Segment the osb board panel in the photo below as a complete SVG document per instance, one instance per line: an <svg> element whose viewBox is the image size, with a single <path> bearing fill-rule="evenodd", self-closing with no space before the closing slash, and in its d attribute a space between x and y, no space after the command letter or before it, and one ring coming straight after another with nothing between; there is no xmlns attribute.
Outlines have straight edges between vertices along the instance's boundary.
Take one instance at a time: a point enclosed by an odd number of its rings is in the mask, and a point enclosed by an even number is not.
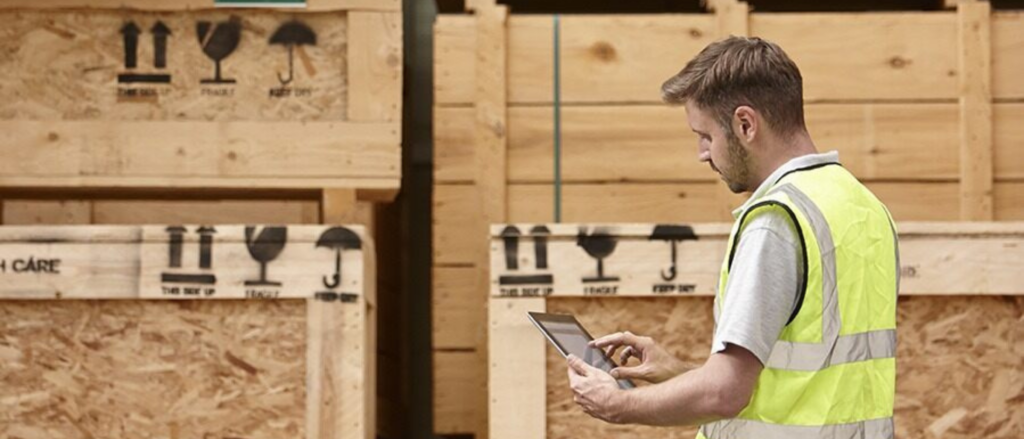
<svg viewBox="0 0 1024 439"><path fill-rule="evenodd" d="M112 11L50 11L0 10L0 65L6 66L0 78L0 119L39 120L90 120L309 121L346 120L346 13L304 14L301 20L316 33L316 45L300 45L293 49L294 81L288 85L294 89L309 89L309 96L276 98L270 96L270 89L282 87L277 74L288 75L288 49L283 45L268 43L277 28L295 17L283 12L219 11L166 13ZM236 85L202 85L200 81L214 76L215 63L204 54L197 33L197 21L223 22L233 14L241 19L241 43L221 63L222 77L238 80ZM123 37L120 31L127 21L134 21L141 30L138 39L137 68L126 69ZM171 30L166 43L166 69L155 68L152 28L160 20ZM118 74L129 73L166 73L172 75L169 85L118 84ZM119 88L144 88L158 90L158 95L143 102L119 102ZM208 95L212 91L224 91L231 96Z"/></svg>
<svg viewBox="0 0 1024 439"><path fill-rule="evenodd" d="M951 104L808 104L805 109L808 129L821 151L837 150L844 165L859 178L867 180L956 180L959 176L958 105ZM561 109L562 147L561 154L562 180L568 182L620 181L715 181L718 177L697 159L697 139L688 126L684 110L661 105L604 105L567 107ZM553 108L532 106L509 108L508 178L512 182L552 182L554 173ZM445 182L473 181L474 150L472 135L473 109L458 107L436 107L435 112L435 179ZM1014 133L1017 124L1005 123L1000 140L1007 154L1016 154L1011 146L1024 140L1024 133ZM1016 113L1000 115L1011 122Z"/></svg>
<svg viewBox="0 0 1024 439"><path fill-rule="evenodd" d="M0 378L0 437L50 438L114 437L119 438L178 437L235 437L258 438L301 437L305 434L306 301L167 302L163 301L62 301L24 302L0 301Z"/></svg>
<svg viewBox="0 0 1024 439"><path fill-rule="evenodd" d="M672 354L685 361L697 364L703 363L709 354L713 328L712 297L690 297L676 300L651 298L635 299L547 299L547 313L573 313L594 337L627 329L633 333L652 336ZM554 349L547 349L547 439L590 437L629 437L693 439L697 428L660 428L612 425L590 418L573 403L568 383L565 361Z"/></svg>
<svg viewBox="0 0 1024 439"><path fill-rule="evenodd" d="M897 358L896 436L906 438L934 438L1019 437L1024 417L1024 365L1019 361L1024 353L1024 298L922 297L901 299L898 309L899 340ZM674 299L548 299L548 312L574 313L594 335L626 330L652 336L674 354L687 361L701 363L708 356L713 322L711 314L712 298L690 298ZM638 435L647 438L692 438L695 428L658 428L605 425L587 416L573 404L568 385L564 360L552 349L547 349L548 438L601 437Z"/></svg>
<svg viewBox="0 0 1024 439"><path fill-rule="evenodd" d="M486 379L487 367L486 352L433 352L434 384L433 407L434 431L437 434L478 433L485 433L487 429L487 402Z"/></svg>

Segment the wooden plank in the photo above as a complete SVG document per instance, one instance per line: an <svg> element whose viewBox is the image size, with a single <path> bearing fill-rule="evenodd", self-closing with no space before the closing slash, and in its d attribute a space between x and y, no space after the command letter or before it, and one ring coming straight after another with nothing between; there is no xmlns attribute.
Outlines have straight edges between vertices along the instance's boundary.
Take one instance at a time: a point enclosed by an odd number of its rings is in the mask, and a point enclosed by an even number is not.
<svg viewBox="0 0 1024 439"><path fill-rule="evenodd" d="M400 177L400 129L396 123L292 122L179 122L1 121L0 126L0 146L11 153L11 159L0 164L0 180L6 186L30 185L53 186L45 180L56 178L65 183L78 182L89 185L137 186L154 185L166 180L171 186L208 185L216 187L234 186L264 179L263 186L290 185L279 180L349 179L392 180L396 186ZM217 182L222 178L226 180L245 178L246 182Z"/></svg>
<svg viewBox="0 0 1024 439"><path fill-rule="evenodd" d="M892 13L750 14L750 35L766 38L780 45L800 68L803 77L805 101L835 100L953 99L957 97L956 18L952 12L906 14Z"/></svg>
<svg viewBox="0 0 1024 439"><path fill-rule="evenodd" d="M480 206L476 203L478 188L464 185L435 185L433 199L433 259L435 265L456 264L471 264L479 260L479 246L486 240L487 227L479 210Z"/></svg>
<svg viewBox="0 0 1024 439"><path fill-rule="evenodd" d="M749 36L749 5L745 2L733 0L715 1L714 9L716 20L716 25L719 39L732 35L739 36Z"/></svg>
<svg viewBox="0 0 1024 439"><path fill-rule="evenodd" d="M959 201L958 192L959 184L954 182L912 183L867 182L866 186L886 205L890 212L897 221L956 221L959 217Z"/></svg>
<svg viewBox="0 0 1024 439"><path fill-rule="evenodd" d="M995 208L995 219L998 221L1024 221L1024 182L1007 182L1003 183L996 183L994 188Z"/></svg>
<svg viewBox="0 0 1024 439"><path fill-rule="evenodd" d="M210 9L214 8L214 0L179 0L172 2L157 0L49 0L42 2L27 0L4 0L0 5L4 9L52 9L75 8L102 9L130 9L154 11L173 11ZM306 0L306 6L299 8L277 8L293 12L317 12L341 10L400 11L402 6L400 0ZM245 9L243 8L228 8L232 9Z"/></svg>
<svg viewBox="0 0 1024 439"><path fill-rule="evenodd" d="M566 104L586 102L660 102L660 85L683 67L688 60L715 39L715 23L712 17L705 15L664 14L648 15L641 14L628 16L570 15L561 17L562 101ZM548 103L552 101L552 20L550 16L543 16L520 24L514 19L510 26L510 78L509 101L515 103Z"/></svg>
<svg viewBox="0 0 1024 439"><path fill-rule="evenodd" d="M490 293L493 297L511 297L584 296L607 297L643 296L713 295L726 249L729 224L544 224L530 223L491 226ZM901 295L1024 295L1024 285L1018 279L1016 267L1024 261L1024 222L1002 224L980 223L900 223ZM542 236L532 232L537 225L546 228ZM506 233L513 226L516 234Z"/></svg>
<svg viewBox="0 0 1024 439"><path fill-rule="evenodd" d="M1024 119L1024 104L1018 103L1001 103L993 105L994 117L992 121L994 150L993 155L994 171L996 180L1007 180L1024 181L1024 157L1024 148L1019 147L1024 143L1024 125L1019 122Z"/></svg>
<svg viewBox="0 0 1024 439"><path fill-rule="evenodd" d="M0 261L0 293L1 297L30 299L51 298L101 299L111 298L196 299L282 298L312 298L325 289L319 283L324 273L330 274L335 267L331 249L315 246L329 229L323 226L283 226L273 229L255 229L250 243L244 226L183 226L181 230L172 230L164 226L81 226L77 227L13 226L0 229ZM339 291L359 297L363 288L363 262L359 251L346 250L341 273ZM363 229L350 226L351 235L364 242Z"/></svg>
<svg viewBox="0 0 1024 439"><path fill-rule="evenodd" d="M1019 99L1024 98L1024 84L1019 79L1019 72L1024 70L1024 59L1020 55L1021 48L1024 47L1024 12L1017 10L1002 10L991 13L991 53L992 89L994 97L1004 99Z"/></svg>
<svg viewBox="0 0 1024 439"><path fill-rule="evenodd" d="M743 197L724 193L711 183L680 183L676 184L568 184L563 187L563 220L569 222L709 222L734 220L729 212L742 203ZM460 185L437 185L434 196L434 260L437 265L472 264L477 260L473 248L486 228L473 203L475 187ZM959 216L958 186L957 182L871 182L866 185L884 202L898 221L955 221ZM549 185L516 184L509 186L509 222L550 222L553 218L553 190Z"/></svg>
<svg viewBox="0 0 1024 439"><path fill-rule="evenodd" d="M749 34L777 41L799 65L804 76L805 100L895 100L956 99L957 89L956 26L955 13L942 12L912 14L890 13L838 14L750 14ZM716 31L715 18L708 15L666 15L594 16L562 16L563 103L660 102L659 85L712 40ZM540 16L513 16L509 21L509 103L515 104L552 102L552 18ZM472 29L454 19L439 21L436 53L448 54L437 62L456 61L450 66L437 67L445 73L435 78L440 104L470 103L475 80L464 72L471 69L472 60L457 54L459 46L471 46Z"/></svg>
<svg viewBox="0 0 1024 439"><path fill-rule="evenodd" d="M348 121L369 121L392 122L401 120L402 80L402 18L399 12L357 12L348 13L348 90Z"/></svg>
<svg viewBox="0 0 1024 439"><path fill-rule="evenodd" d="M638 106L571 106L562 109L562 177L564 182L630 182L635 181L678 182L717 181L717 176L696 159L696 137L688 128L683 110L660 105ZM863 180L957 180L959 176L957 129L958 107L954 104L811 104L806 106L806 117L809 131L822 151L837 150L845 167ZM553 131L551 107L513 107L509 109L508 176L512 183L553 182ZM473 181L474 150L470 138L471 109L446 107L435 109L435 180L443 182ZM1012 121L1019 107L1015 106L1004 129L1020 130ZM1024 137L1008 132L1007 146L1013 144L1011 138ZM1003 168L1014 169L1007 163Z"/></svg>
<svg viewBox="0 0 1024 439"><path fill-rule="evenodd" d="M476 118L474 126L474 138L476 181L479 189L477 201L482 207L485 222L502 222L506 214L507 148L508 141L506 64L507 48L506 23L508 12L507 7L497 6L477 9L476 88L474 99Z"/></svg>
<svg viewBox="0 0 1024 439"><path fill-rule="evenodd" d="M207 121L321 122L346 120L348 32L345 12L304 14L300 22L316 36L315 44L292 46L294 68L289 67L289 50L284 45L268 43L270 38L285 22L301 19L288 12L235 12L242 25L238 46L222 60L222 78L236 81L230 84L202 83L215 76L215 63L205 55L197 35L197 22L226 23L228 11L162 13L119 10L28 10L0 9L0 39L3 43L5 69L0 77L0 115L5 120ZM138 30L134 67L129 67L121 30L127 23L134 23ZM157 22L164 24L168 31L163 67L157 67L153 29ZM122 74L166 74L165 82L119 82ZM294 79L285 86L282 82L292 71ZM173 1L160 4L178 5Z"/></svg>
<svg viewBox="0 0 1024 439"><path fill-rule="evenodd" d="M492 298L489 303L489 336L488 379L490 423L488 436L492 439L509 439L526 437L541 438L546 436L546 403L545 344L542 337L526 316L527 312L544 312L546 308L545 298L504 299Z"/></svg>
<svg viewBox="0 0 1024 439"><path fill-rule="evenodd" d="M43 200L3 200L3 225L83 225L92 223L93 203L88 201L81 201L63 200L59 201Z"/></svg>
<svg viewBox="0 0 1024 439"><path fill-rule="evenodd" d="M436 105L467 104L472 102L476 75L475 64L476 30L476 21L473 16L467 15L439 14L434 25L434 101Z"/></svg>
<svg viewBox="0 0 1024 439"><path fill-rule="evenodd" d="M709 183L675 184L578 184L564 185L562 189L562 220L568 222L593 222L688 221L701 222L730 220L721 216L720 204L714 184ZM553 220L553 189L547 185L511 185L509 189L509 222L547 222Z"/></svg>
<svg viewBox="0 0 1024 439"><path fill-rule="evenodd" d="M993 120L991 80L991 67L990 6L988 2L971 2L960 4L957 9L958 25L960 74L959 78L961 183L960 190L961 220L985 221L993 219Z"/></svg>
<svg viewBox="0 0 1024 439"><path fill-rule="evenodd" d="M454 352L434 351L433 356L433 421L435 434L472 434L476 437L483 437L487 432L486 406L487 402L487 362L485 353L471 352Z"/></svg>
<svg viewBox="0 0 1024 439"><path fill-rule="evenodd" d="M480 282L477 278L481 272L474 267L444 267L434 266L433 271L432 308L433 348L442 350L449 349L469 349L484 348L486 305L487 295L477 289Z"/></svg>
<svg viewBox="0 0 1024 439"><path fill-rule="evenodd" d="M342 320L343 331L333 331L329 349L339 362L339 369L334 370L334 397L323 401L326 409L319 418L321 437L345 439L370 439L375 437L376 407L376 287L375 254L373 243L365 239L364 256L371 266L364 265L363 274L366 278L363 300L352 304L323 304L321 312L330 320ZM371 228L374 221L372 206L355 202L356 198L354 191L345 189L324 190L322 203L324 224L361 223ZM340 342L335 338L343 332Z"/></svg>
<svg viewBox="0 0 1024 439"><path fill-rule="evenodd" d="M177 200L98 200L92 202L94 212L92 222L96 224L121 225L166 224L197 224L213 222L228 224L319 224L319 204L314 201L240 200L195 201Z"/></svg>

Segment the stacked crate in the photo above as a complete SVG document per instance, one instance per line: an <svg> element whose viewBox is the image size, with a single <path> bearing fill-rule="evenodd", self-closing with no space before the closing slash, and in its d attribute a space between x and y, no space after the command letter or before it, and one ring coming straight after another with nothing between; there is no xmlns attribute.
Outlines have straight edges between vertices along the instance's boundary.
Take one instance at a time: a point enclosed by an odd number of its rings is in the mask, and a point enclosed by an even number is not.
<svg viewBox="0 0 1024 439"><path fill-rule="evenodd" d="M402 23L399 0L308 0L291 9L241 9L210 0L167 2L143 0L98 1L72 0L55 2L7 1L0 9L4 24L0 80L0 146L5 156L0 168L3 225L280 224L359 224L366 227L368 247L376 234L384 238L383 260L394 260L394 212L386 206L398 192L401 175ZM287 301L230 301L172 306L160 301L103 302L47 301L31 303L0 301L5 315L29 318L53 314L55 328L38 342L66 340L71 351L89 353L79 335L134 324L132 320L162 322L189 321L234 342L258 343L268 356L299 354L290 364L263 363L299 379L297 387L250 370L227 358L203 358L209 367L251 374L262 391L242 387L242 394L223 394L209 400L235 402L219 408L226 421L199 427L180 411L125 418L120 431L136 435L175 437L179 434L332 437L374 437L378 417L382 436L397 437L400 393L390 384L377 399L376 367L392 372L398 362L398 327L386 326L377 349L376 318L396 319L395 263L377 271L385 286L375 295L376 278L371 279L343 344L324 343L324 363L355 367L345 379L327 376L323 388L310 388L302 373L310 363L299 348L307 344L304 328L341 316L341 307L318 301L306 307ZM73 407L80 400L20 400L24 395L3 395L30 413L2 423L11 435L107 435L115 425L97 423L96 406ZM146 397L126 379L120 401L106 401L119 409ZM139 344L117 344L104 358L131 360ZM205 386L175 388L182 402L208 397ZM285 325L239 335L230 330L283 321ZM60 416L31 415L38 405L57 407ZM282 401L306 401L316 401L276 411ZM6 350L4 359L33 360ZM341 332L329 327L325 334L336 342ZM91 384L118 383L117 377L104 377ZM77 312L86 311L90 319L77 319Z"/></svg>
<svg viewBox="0 0 1024 439"><path fill-rule="evenodd" d="M956 11L917 13L751 13L743 2L713 1L714 13L682 15L510 15L507 8L474 1L475 15L440 16L435 27L434 352L436 433L487 435L487 225L497 223L549 223L555 220L557 187L561 222L615 222L680 223L732 221L730 213L743 199L731 194L696 158L696 137L690 133L683 109L665 107L660 101L659 86L707 44L729 34L761 36L779 43L794 59L804 75L807 125L820 150L839 150L841 161L886 203L898 221L1024 220L1024 155L1018 147L1024 136L1015 121L1024 115L1024 87L1013 78L1024 65L1024 14L1013 11L992 12L986 2L961 4ZM913 318L947 312L929 297L906 302L920 311L902 311ZM561 184L555 185L555 93L561 128ZM1000 316L1020 302L993 300L987 305ZM558 25L559 88L555 90L555 30ZM947 414L928 412L910 422L916 426ZM572 428L549 422L548 431L571 435ZM682 347L704 351L708 344L691 340ZM922 321L909 321L906 326L924 330ZM705 305L695 297L689 308ZM640 315L620 307L614 312Z"/></svg>

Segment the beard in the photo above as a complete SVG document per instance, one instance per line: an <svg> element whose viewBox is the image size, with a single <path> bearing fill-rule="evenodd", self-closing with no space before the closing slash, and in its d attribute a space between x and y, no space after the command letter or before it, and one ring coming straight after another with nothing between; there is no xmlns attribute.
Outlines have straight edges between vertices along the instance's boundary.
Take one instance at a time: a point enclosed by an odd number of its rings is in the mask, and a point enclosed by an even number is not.
<svg viewBox="0 0 1024 439"><path fill-rule="evenodd" d="M734 193L739 193L751 191L753 189L748 187L750 179L750 157L748 151L744 149L739 139L731 129L726 131L727 147L728 175L724 172L720 172L729 189Z"/></svg>

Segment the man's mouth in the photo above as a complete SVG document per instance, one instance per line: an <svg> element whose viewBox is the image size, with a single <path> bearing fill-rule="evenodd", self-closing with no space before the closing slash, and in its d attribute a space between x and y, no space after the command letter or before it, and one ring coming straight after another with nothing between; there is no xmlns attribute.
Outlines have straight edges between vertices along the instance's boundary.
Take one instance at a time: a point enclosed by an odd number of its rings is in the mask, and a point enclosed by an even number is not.
<svg viewBox="0 0 1024 439"><path fill-rule="evenodd" d="M713 161L709 161L710 166L714 172L721 174L720 170L716 167Z"/></svg>

